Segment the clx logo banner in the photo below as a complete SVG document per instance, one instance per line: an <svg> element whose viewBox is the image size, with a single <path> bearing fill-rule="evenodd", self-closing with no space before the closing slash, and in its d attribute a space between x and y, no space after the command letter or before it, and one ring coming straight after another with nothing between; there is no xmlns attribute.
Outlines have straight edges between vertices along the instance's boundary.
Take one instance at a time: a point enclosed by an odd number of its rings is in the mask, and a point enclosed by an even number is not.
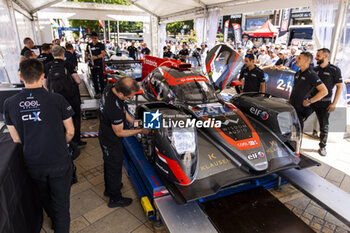
<svg viewBox="0 0 350 233"><path fill-rule="evenodd" d="M161 114L158 109L156 112L148 112L148 111L143 113L143 128L148 129L160 129L161 123Z"/></svg>

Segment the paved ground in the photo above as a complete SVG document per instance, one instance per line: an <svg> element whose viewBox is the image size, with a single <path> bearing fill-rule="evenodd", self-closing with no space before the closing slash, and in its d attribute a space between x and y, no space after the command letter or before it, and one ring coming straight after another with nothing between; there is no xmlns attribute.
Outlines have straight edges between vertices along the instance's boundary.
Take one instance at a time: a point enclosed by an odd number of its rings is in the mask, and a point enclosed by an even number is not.
<svg viewBox="0 0 350 233"><path fill-rule="evenodd" d="M71 216L71 232L92 233L115 233L119 232L124 233L129 232L142 233L153 232L152 224L148 222L142 209L132 185L123 168L123 182L124 186L122 190L123 195L135 199L132 205L125 208L107 208L107 198L103 196L104 187L103 172L103 164L102 155L97 138L85 139L89 143L82 150L79 158L75 160L79 182L73 185L71 191L71 206L70 210ZM82 120L82 132L91 132L98 130L97 120ZM53 232L50 228L50 221L45 217L42 232Z"/></svg>

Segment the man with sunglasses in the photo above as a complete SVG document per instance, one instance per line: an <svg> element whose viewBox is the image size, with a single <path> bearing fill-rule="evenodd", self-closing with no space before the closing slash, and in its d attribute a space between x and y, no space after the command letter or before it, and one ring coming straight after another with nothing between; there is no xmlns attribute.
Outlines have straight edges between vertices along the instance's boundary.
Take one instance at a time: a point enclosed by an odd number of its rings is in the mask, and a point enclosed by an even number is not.
<svg viewBox="0 0 350 233"><path fill-rule="evenodd" d="M123 129L127 121L133 125L137 121L130 116L127 111L125 101L135 96L140 88L136 80L126 77L120 79L113 85L107 86L101 97L100 104L100 116L99 139L100 145L103 153L104 165L105 190L104 195L110 198L108 205L111 208L129 206L132 202L132 198L127 198L121 196L122 181L123 147L122 141L124 137L128 137L140 133L148 134L150 130L144 129Z"/></svg>
<svg viewBox="0 0 350 233"><path fill-rule="evenodd" d="M260 50L260 54L258 56L258 64L261 66L266 66L267 61L271 58L269 56L266 52L264 47L261 47Z"/></svg>
<svg viewBox="0 0 350 233"><path fill-rule="evenodd" d="M262 70L255 65L255 56L252 54L246 54L245 57L244 62L245 66L241 69L239 80L245 79L244 80L244 85L243 92L265 92L265 78L263 70Z"/></svg>

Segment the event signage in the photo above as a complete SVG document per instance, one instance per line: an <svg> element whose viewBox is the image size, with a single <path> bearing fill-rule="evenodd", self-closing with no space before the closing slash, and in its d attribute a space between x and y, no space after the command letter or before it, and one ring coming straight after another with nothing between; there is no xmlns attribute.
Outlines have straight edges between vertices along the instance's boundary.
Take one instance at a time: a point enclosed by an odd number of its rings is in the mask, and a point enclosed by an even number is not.
<svg viewBox="0 0 350 233"><path fill-rule="evenodd" d="M242 38L242 30L240 24L234 23L232 23L232 25L234 32L235 39L235 43L236 45L239 41L241 44Z"/></svg>
<svg viewBox="0 0 350 233"><path fill-rule="evenodd" d="M83 34L83 36L87 33L86 30L87 29L83 29L80 27L81 28L69 27L57 27L59 38L63 37L62 36L62 31L69 31L78 32Z"/></svg>
<svg viewBox="0 0 350 233"><path fill-rule="evenodd" d="M282 15L281 20L280 27L278 37L276 40L276 44L286 43L288 38L288 29L290 24L291 16L291 9L283 9L282 12L281 17Z"/></svg>
<svg viewBox="0 0 350 233"><path fill-rule="evenodd" d="M226 43L228 35L228 31L229 25L230 20L227 20L224 25L224 31L223 42Z"/></svg>
<svg viewBox="0 0 350 233"><path fill-rule="evenodd" d="M311 12L298 12L296 13L292 13L291 17L294 18L311 18Z"/></svg>

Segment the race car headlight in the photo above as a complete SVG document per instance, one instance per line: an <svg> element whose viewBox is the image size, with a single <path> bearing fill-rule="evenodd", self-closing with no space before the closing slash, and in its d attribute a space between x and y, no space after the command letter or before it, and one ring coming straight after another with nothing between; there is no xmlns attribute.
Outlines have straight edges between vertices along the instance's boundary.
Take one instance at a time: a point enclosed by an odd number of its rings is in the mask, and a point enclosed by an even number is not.
<svg viewBox="0 0 350 233"><path fill-rule="evenodd" d="M282 112L277 115L277 116L279 127L282 134L283 135L289 134L292 133L293 122L293 118L291 113L289 112Z"/></svg>
<svg viewBox="0 0 350 233"><path fill-rule="evenodd" d="M171 144L180 156L181 155L188 153L192 154L195 153L196 149L197 142L196 137L196 132L194 128L173 128L169 130L168 131L168 137L171 142Z"/></svg>
<svg viewBox="0 0 350 233"><path fill-rule="evenodd" d="M294 149L297 156L300 152L301 138L301 129L299 121L297 116L295 112L282 112L277 115L278 122L280 130L282 135L286 137L289 142L289 143Z"/></svg>
<svg viewBox="0 0 350 233"><path fill-rule="evenodd" d="M167 136L171 143L171 146L176 150L176 156L183 171L192 183L194 180L196 175L197 153L197 133L195 128L167 128Z"/></svg>

